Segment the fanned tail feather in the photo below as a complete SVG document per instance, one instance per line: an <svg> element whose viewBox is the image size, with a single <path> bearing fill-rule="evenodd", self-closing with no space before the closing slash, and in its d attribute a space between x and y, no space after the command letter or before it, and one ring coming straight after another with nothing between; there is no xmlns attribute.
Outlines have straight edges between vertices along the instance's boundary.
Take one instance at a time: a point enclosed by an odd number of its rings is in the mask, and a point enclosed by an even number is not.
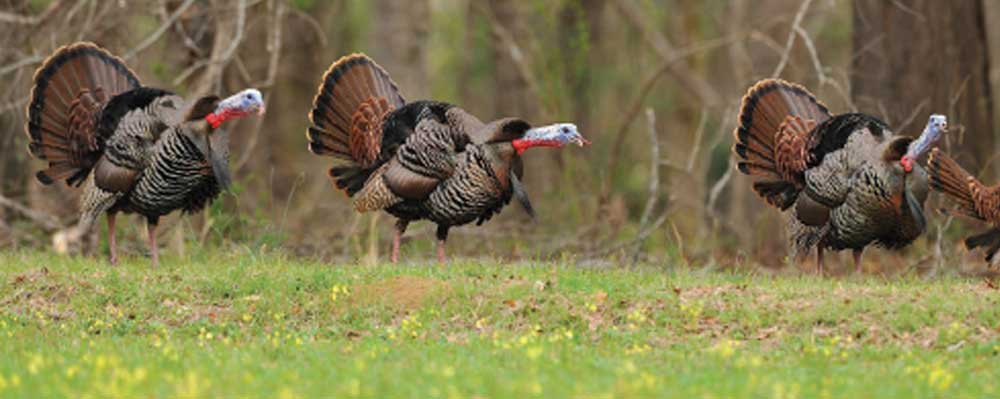
<svg viewBox="0 0 1000 399"><path fill-rule="evenodd" d="M352 196L360 190L372 172L380 166L382 133L381 124L386 114L401 107L405 102L396 85L385 70L364 54L352 54L343 57L333 63L325 75L316 95L310 117L312 124L307 130L308 148L313 154L330 156L344 161L329 170L329 174L338 188L344 190Z"/></svg>
<svg viewBox="0 0 1000 399"><path fill-rule="evenodd" d="M992 263L997 252L1000 248L1000 229L995 229L995 228L986 232L966 238L964 242L967 249L972 250L981 247L985 247L985 260L990 263Z"/></svg>
<svg viewBox="0 0 1000 399"><path fill-rule="evenodd" d="M790 162L805 163L805 153L784 154L778 153L790 147L778 141L779 132L784 131L792 139L807 140L810 130L818 123L830 118L829 110L802 86L777 79L765 79L752 86L743 98L738 120L739 124L734 133L735 143L733 150L741 160L737 168L743 173L757 178L753 188L767 203L784 210L793 204L800 190L799 183L782 168ZM804 142L798 146L804 149Z"/></svg>
<svg viewBox="0 0 1000 399"><path fill-rule="evenodd" d="M64 179L71 185L79 185L86 177L103 150L105 137L98 137L96 130L97 118L103 107L113 96L140 86L139 80L121 59L92 43L80 42L58 48L35 73L31 99L27 108L27 119L26 130L30 141L28 149L33 156L48 161L48 168L37 173L36 178L45 185Z"/></svg>
<svg viewBox="0 0 1000 399"><path fill-rule="evenodd" d="M970 184L979 182L948 156L936 148L931 151L928 161L928 173L931 187L950 197L957 206L955 210L962 215L983 221L983 217L977 210Z"/></svg>

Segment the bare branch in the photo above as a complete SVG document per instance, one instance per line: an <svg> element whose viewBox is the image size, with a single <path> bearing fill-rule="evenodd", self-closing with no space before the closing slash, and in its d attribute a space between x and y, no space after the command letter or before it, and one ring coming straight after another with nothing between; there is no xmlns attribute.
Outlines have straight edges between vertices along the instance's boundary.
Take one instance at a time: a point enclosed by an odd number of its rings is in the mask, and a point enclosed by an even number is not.
<svg viewBox="0 0 1000 399"><path fill-rule="evenodd" d="M23 67L33 65L43 61L46 58L43 56L35 55L24 58L5 66L0 67L0 76L2 76L15 71Z"/></svg>
<svg viewBox="0 0 1000 399"><path fill-rule="evenodd" d="M308 14L296 8L292 8L292 14L306 21L313 30L317 40L320 42L320 47L327 47L327 40L324 29L321 25L315 18Z"/></svg>
<svg viewBox="0 0 1000 399"><path fill-rule="evenodd" d="M693 72L685 64L673 62L677 59L677 52L666 37L650 25L643 16L642 12L633 0L619 0L615 3L620 12L636 26L642 33L647 42L652 46L668 66L668 71L682 86L686 90L690 92L700 99L703 104L712 106L722 103L721 97L718 93L709 83Z"/></svg>
<svg viewBox="0 0 1000 399"><path fill-rule="evenodd" d="M649 227L648 225L649 219L656 205L659 192L659 184L660 180L659 173L660 160L659 141L656 126L656 117L654 111L650 108L646 108L646 114L650 143L650 174L647 192L648 197L639 224L639 235L642 235ZM631 257L633 263L638 259L640 247L642 241L637 239L634 243L633 252Z"/></svg>
<svg viewBox="0 0 1000 399"><path fill-rule="evenodd" d="M828 85L834 87L845 103L852 109L857 109L852 100L848 91L834 79L828 76L825 71L826 69L820 61L818 52L812 40L805 29L800 26L794 29L802 39L811 57L815 69L816 69L818 81L820 86Z"/></svg>
<svg viewBox="0 0 1000 399"><path fill-rule="evenodd" d="M275 10L273 16L271 35L271 40L268 46L271 54L268 65L267 78L259 85L256 86L259 88L270 87L274 84L280 64L279 62L282 49L282 24L285 14L285 2L280 0L275 2ZM237 161L233 170L239 170L249 162L251 156L259 141L259 137L262 124L262 120L258 118L247 145L238 161Z"/></svg>
<svg viewBox="0 0 1000 399"><path fill-rule="evenodd" d="M650 143L650 172L649 184L647 190L647 201L642 215L640 219L640 229L645 227L652 212L655 207L659 190L659 164L660 156L658 135L656 129L656 117L654 111L650 108L646 108L646 114Z"/></svg>
<svg viewBox="0 0 1000 399"><path fill-rule="evenodd" d="M39 225L46 231L55 231L63 228L64 227L57 219L50 215L33 210L24 205L10 199L0 194L0 206L6 207L15 211L23 215L35 223Z"/></svg>
<svg viewBox="0 0 1000 399"><path fill-rule="evenodd" d="M195 0L185 0L167 19L164 23L159 26L156 31L155 31L144 39L140 44L128 51L123 57L125 60L129 60L142 51L151 45L163 35L166 31L187 9L187 8L193 4Z"/></svg>
<svg viewBox="0 0 1000 399"><path fill-rule="evenodd" d="M499 21L493 11L486 7L484 2L474 2L482 6L482 14L487 18L490 23L494 36L502 42L504 48L508 50L510 57L522 78L528 86L529 90L535 94L536 98L540 99L544 98L543 93L537 79L528 62L521 47L516 41L513 34ZM547 118L555 113L544 104L542 106Z"/></svg>
<svg viewBox="0 0 1000 399"><path fill-rule="evenodd" d="M47 19L49 17L62 6L62 1L60 0L59 1L55 1L44 11L40 15L34 16L28 16L16 14L4 11L0 11L0 23L6 23L20 25L36 25Z"/></svg>
<svg viewBox="0 0 1000 399"><path fill-rule="evenodd" d="M710 40L675 53L674 58L665 60L650 76L645 79L639 91L626 112L619 128L616 132L614 142L606 170L613 171L617 166L629 127L640 111L645 100L660 78L668 72L672 64L676 63L692 55L729 44L742 39L744 35L738 35Z"/></svg>
<svg viewBox="0 0 1000 399"><path fill-rule="evenodd" d="M802 20L810 5L813 0L804 0L802 3L794 18L792 26L790 30L782 56L775 70L771 76L775 78L780 77L780 76L788 62L792 48L793 47L797 30L800 26Z"/></svg>
<svg viewBox="0 0 1000 399"><path fill-rule="evenodd" d="M701 114L699 122L694 139L693 147L690 153L686 167L687 173L692 173L697 159L700 152L701 144L708 120L708 110L703 108Z"/></svg>

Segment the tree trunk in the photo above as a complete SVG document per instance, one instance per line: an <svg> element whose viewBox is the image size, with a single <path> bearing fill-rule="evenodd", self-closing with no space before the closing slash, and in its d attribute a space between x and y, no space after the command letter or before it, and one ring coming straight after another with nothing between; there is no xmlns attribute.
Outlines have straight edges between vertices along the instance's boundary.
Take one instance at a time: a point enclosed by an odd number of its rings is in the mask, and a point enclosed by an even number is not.
<svg viewBox="0 0 1000 399"><path fill-rule="evenodd" d="M853 6L853 43L855 56L852 67L851 82L852 99L860 111L882 116L898 134L917 135L931 113L940 113L948 116L953 128L946 139L952 144L951 151L959 150L973 159L967 166L977 171L998 151L993 134L992 100L988 74L989 64L984 17L983 3L979 0L945 2L929 0L870 1L855 0Z"/></svg>
<svg viewBox="0 0 1000 399"><path fill-rule="evenodd" d="M495 116L516 116L533 120L537 114L536 110L529 101L531 97L527 83L519 71L517 62L527 62L523 60L518 61L514 59L509 48L505 46L502 40L494 39L494 57L496 64L495 76L497 91L496 90ZM524 49L526 30L523 19L518 12L518 3L511 0L489 0L489 7L499 25L503 27L521 47L522 53Z"/></svg>
<svg viewBox="0 0 1000 399"><path fill-rule="evenodd" d="M428 0L397 1L393 0L379 0L375 2L374 40L374 57L390 74L400 87L405 98L409 100L428 98L430 92L427 78L426 45L429 31L430 5Z"/></svg>
<svg viewBox="0 0 1000 399"><path fill-rule="evenodd" d="M572 94L571 98L572 118L580 130L592 134L597 130L593 128L594 111L592 82L594 70L605 57L600 48L603 28L602 19L606 4L606 0L582 0L578 2L569 2L563 6L560 15L560 21L563 28L559 30L558 37L567 92Z"/></svg>

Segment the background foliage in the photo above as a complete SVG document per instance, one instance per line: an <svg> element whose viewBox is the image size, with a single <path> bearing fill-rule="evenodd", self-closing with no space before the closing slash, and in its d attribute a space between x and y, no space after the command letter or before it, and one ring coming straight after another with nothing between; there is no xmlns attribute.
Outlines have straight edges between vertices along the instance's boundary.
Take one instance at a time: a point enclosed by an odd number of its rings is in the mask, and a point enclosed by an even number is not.
<svg viewBox="0 0 1000 399"><path fill-rule="evenodd" d="M508 259L568 257L585 262L677 260L696 264L782 266L785 255L781 216L755 199L744 176L730 172L730 137L741 95L755 80L775 75L807 85L835 111L857 109L884 117L896 130L914 135L930 112L947 112L956 128L945 145L992 177L994 72L990 66L997 30L982 23L998 12L992 2L875 1L817 0L813 1L575 0L419 0L415 1L213 0L76 1L0 0L0 190L5 206L0 215L0 243L7 247L48 246L48 235L75 220L75 193L63 187L42 187L31 177L41 164L27 157L23 115L34 68L58 46L77 40L92 40L125 57L146 83L190 95L209 92L230 93L249 86L261 88L268 103L268 116L236 124L232 153L236 187L208 210L193 218L171 217L162 231L170 251L182 253L208 245L287 248L296 253L331 260L376 259L387 248L392 222L387 216L354 214L347 199L333 188L324 173L331 161L306 152L304 133L311 102L321 74L338 56L358 51L368 53L390 71L408 99L432 98L456 103L484 119L518 115L539 124L573 120L595 145L582 150L536 151L527 155L527 186L541 212L534 223L515 205L484 226L455 229L450 245L452 253ZM868 268L926 272L961 264L954 237L968 228L937 216L927 236L902 256L877 252ZM411 227L405 256L422 258L429 254L433 229L425 223ZM123 240L128 254L144 252L138 227L131 227ZM942 81L939 88L925 92L897 82ZM918 39L905 42L892 27L902 24Z"/></svg>

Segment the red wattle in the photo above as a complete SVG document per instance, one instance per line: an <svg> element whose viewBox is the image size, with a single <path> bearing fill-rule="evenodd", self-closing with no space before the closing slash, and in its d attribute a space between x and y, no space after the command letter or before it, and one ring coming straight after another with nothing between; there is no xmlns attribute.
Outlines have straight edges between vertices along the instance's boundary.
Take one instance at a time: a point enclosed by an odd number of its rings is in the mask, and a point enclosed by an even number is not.
<svg viewBox="0 0 1000 399"><path fill-rule="evenodd" d="M913 167L913 163L911 159L907 156L905 156L900 159L900 163L906 173L912 172Z"/></svg>
<svg viewBox="0 0 1000 399"><path fill-rule="evenodd" d="M513 145L518 154L522 154L526 149L533 147L560 147L564 144L557 140L542 140L520 139L516 139L512 141L512 145Z"/></svg>
<svg viewBox="0 0 1000 399"><path fill-rule="evenodd" d="M225 113L219 114L213 113L209 113L205 118L206 122L210 124L213 129L218 128L225 120Z"/></svg>

